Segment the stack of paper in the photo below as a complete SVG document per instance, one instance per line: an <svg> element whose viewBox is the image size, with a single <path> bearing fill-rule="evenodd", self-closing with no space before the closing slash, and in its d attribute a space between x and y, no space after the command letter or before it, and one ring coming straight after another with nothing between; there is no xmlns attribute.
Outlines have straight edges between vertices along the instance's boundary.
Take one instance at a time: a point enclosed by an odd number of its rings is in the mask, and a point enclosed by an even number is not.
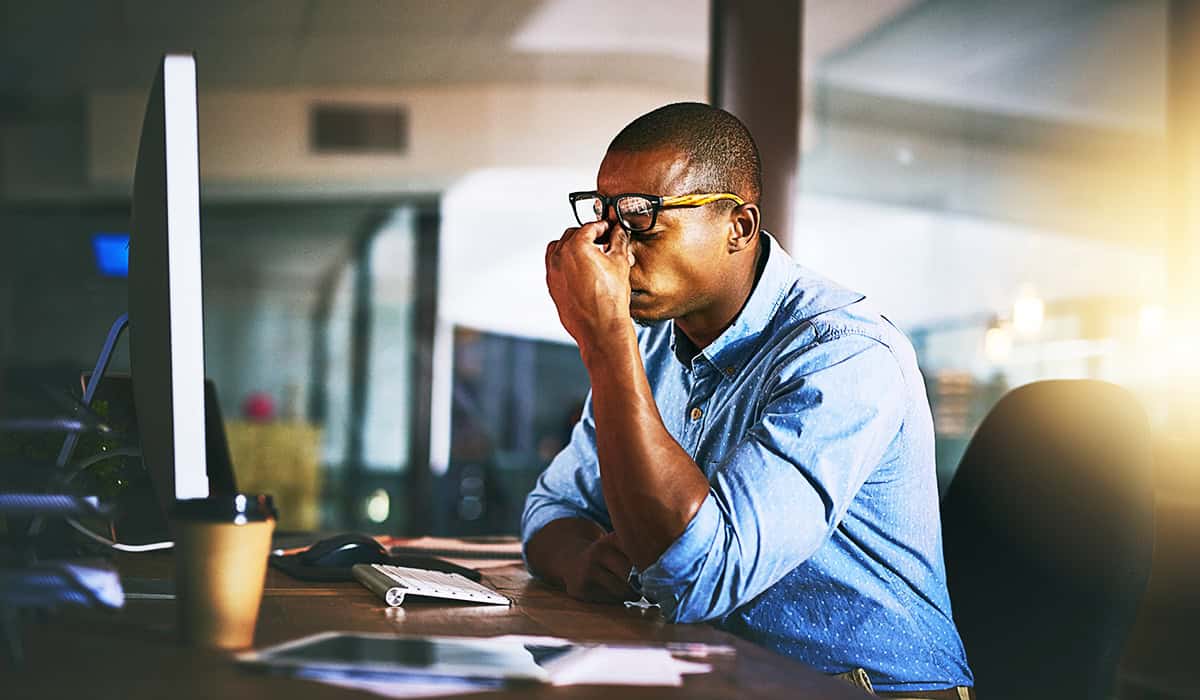
<svg viewBox="0 0 1200 700"><path fill-rule="evenodd" d="M553 637L513 635L488 638L389 637L385 635L366 635L373 644L387 643L391 639L409 644L422 639L448 647L446 651L433 652L442 671L450 669L458 653L453 645L478 647L492 657L523 655L524 663L538 673L523 675L557 686L583 685L612 685L680 687L686 674L711 672L712 667L706 663L676 658L675 651L694 658L734 652L728 647L689 644L678 650L672 646L586 644ZM464 667L462 675L444 672L434 675L434 667L403 666L388 670L388 664L326 661L310 651L299 655L306 661L292 668L300 678L367 691L390 698L409 698L452 695L484 691L502 687L503 677L481 678L484 667L475 667L475 673ZM279 654L290 649L324 645L328 651L339 647L337 633L326 633L271 649L241 655L245 661L270 664L280 662ZM375 653L362 653L365 657L379 656ZM505 667L520 665L506 662ZM464 657L456 661L461 667Z"/></svg>

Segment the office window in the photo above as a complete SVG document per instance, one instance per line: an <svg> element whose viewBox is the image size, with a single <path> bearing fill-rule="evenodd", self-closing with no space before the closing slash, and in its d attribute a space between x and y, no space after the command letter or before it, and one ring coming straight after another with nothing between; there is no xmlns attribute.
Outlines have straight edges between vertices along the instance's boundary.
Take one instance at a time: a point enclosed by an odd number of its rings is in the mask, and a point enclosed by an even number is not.
<svg viewBox="0 0 1200 700"><path fill-rule="evenodd" d="M398 472L408 468L410 416L413 399L412 389L413 317L413 274L415 262L413 219L414 213L410 207L393 211L374 236L370 252L371 284L369 365L367 369L366 403L364 433L364 464L369 470Z"/></svg>
<svg viewBox="0 0 1200 700"><path fill-rule="evenodd" d="M454 365L450 453L448 469L441 481L438 531L457 534L518 533L525 496L532 488L539 474L566 445L589 390L588 378L575 346L458 327L454 333Z"/></svg>
<svg viewBox="0 0 1200 700"><path fill-rule="evenodd" d="M353 301L353 265L345 262L331 274L334 280L327 308L319 319L317 342L322 345L325 353L324 372L313 377L313 381L323 383L322 396L314 407L324 428L322 447L322 459L328 470L341 470L348 450L350 423L349 413L351 378L351 321Z"/></svg>
<svg viewBox="0 0 1200 700"><path fill-rule="evenodd" d="M870 296L913 339L928 385L938 437L939 474L944 487L978 421L1006 390L1037 379L1087 377L1119 382L1140 392L1153 415L1163 401L1150 346L1164 331L1161 321L1166 302L1165 139L1165 3L995 3L940 0L934 2L806 3L802 174L792 251L799 260Z"/></svg>
<svg viewBox="0 0 1200 700"><path fill-rule="evenodd" d="M313 305L315 342L321 359L313 364L313 381L319 385L320 396L309 405L323 427L322 462L327 478L323 499L324 524L330 528L394 531L405 522L408 493L405 475L412 461L411 416L418 389L414 382L414 335L415 207L411 205L366 207L348 230L339 257L325 274L319 301Z"/></svg>

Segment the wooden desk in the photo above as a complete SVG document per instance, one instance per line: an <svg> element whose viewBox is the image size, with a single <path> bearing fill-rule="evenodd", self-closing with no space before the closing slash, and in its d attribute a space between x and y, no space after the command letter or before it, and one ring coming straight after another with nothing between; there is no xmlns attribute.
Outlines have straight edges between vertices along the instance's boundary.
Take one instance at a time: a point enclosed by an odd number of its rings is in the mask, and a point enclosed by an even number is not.
<svg viewBox="0 0 1200 700"><path fill-rule="evenodd" d="M512 697L565 698L607 698L619 691L623 700L642 698L865 698L864 694L803 665L705 625L673 625L663 622L656 609L648 612L579 602L530 578L521 566L486 571L485 582L516 601L512 607L408 602L403 608L389 608L358 583L314 584L298 582L273 569L269 572L257 630L256 645L260 647L323 631L340 630L385 633L487 636L506 634L548 635L593 641L651 642L682 641L726 644L737 648L734 657L710 659L714 672L686 677L683 688L640 688L604 686L545 687L475 694L467 697L494 700ZM27 624L24 635L27 658L22 668L0 668L0 696L6 700L87 699L105 698L170 700L205 699L232 700L276 697L297 700L375 696L307 681L251 673L237 667L226 654L189 650L176 642L174 601L131 600L117 615L68 608L44 622ZM123 575L164 579L170 576L170 555L130 555L117 560Z"/></svg>

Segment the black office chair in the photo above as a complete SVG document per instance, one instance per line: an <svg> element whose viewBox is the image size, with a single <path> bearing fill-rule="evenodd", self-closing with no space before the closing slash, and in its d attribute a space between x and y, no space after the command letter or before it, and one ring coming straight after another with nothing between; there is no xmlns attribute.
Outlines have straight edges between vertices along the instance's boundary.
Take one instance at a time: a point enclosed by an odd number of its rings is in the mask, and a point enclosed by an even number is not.
<svg viewBox="0 0 1200 700"><path fill-rule="evenodd" d="M1149 577L1153 542L1153 494L1151 449L1147 419L1136 397L1118 386L1093 380L1055 380L1026 385L1005 395L986 417L969 444L942 504L944 551L953 611L982 700L1018 698L1107 698L1113 693L1117 666Z"/></svg>

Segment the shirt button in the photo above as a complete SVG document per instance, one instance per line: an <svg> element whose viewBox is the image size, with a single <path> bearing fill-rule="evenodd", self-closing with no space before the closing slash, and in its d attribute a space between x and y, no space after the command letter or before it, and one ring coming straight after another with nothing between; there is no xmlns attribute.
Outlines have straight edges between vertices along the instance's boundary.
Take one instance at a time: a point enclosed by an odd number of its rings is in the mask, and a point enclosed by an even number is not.
<svg viewBox="0 0 1200 700"><path fill-rule="evenodd" d="M736 372L736 368L731 366L725 369L725 374L732 377L735 373Z"/></svg>
<svg viewBox="0 0 1200 700"><path fill-rule="evenodd" d="M691 418L693 421L698 420L703 416L702 410L698 407L694 407L691 412Z"/></svg>

